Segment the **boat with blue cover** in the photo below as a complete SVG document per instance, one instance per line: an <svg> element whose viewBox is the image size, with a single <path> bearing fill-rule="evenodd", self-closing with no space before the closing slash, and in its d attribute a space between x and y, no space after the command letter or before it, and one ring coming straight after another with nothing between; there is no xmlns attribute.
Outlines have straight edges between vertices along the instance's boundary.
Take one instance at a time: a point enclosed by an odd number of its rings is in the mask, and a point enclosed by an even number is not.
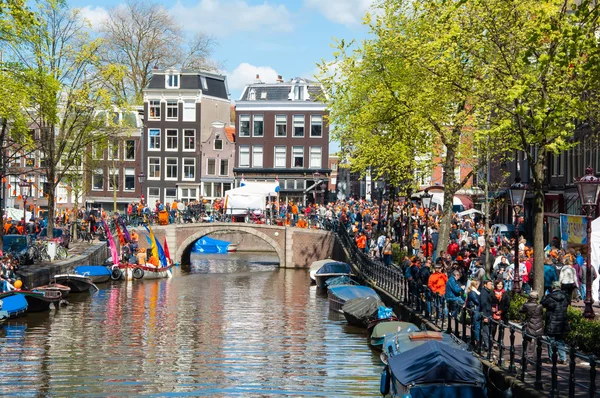
<svg viewBox="0 0 600 398"><path fill-rule="evenodd" d="M229 242L216 239L206 236L204 236L196 241L192 249L192 253L213 254L226 254L230 249L231 243ZM234 251L232 247L232 251Z"/></svg>
<svg viewBox="0 0 600 398"><path fill-rule="evenodd" d="M328 293L329 306L330 310L342 313L342 308L346 302L352 299L363 297L375 297L379 299L379 297L375 291L369 287L358 285L337 285L329 288Z"/></svg>
<svg viewBox="0 0 600 398"><path fill-rule="evenodd" d="M375 325L374 326L369 336L369 343L372 347L376 349L381 350L383 346L386 335L396 335L397 333L401 333L416 332L420 330L417 326L413 324L408 322L396 321L388 321L386 322L380 322Z"/></svg>
<svg viewBox="0 0 600 398"><path fill-rule="evenodd" d="M338 277L343 276L352 277L352 270L349 264L343 262L335 261L331 261L323 264L314 274L315 282L318 288L322 289L326 289L326 283L329 279Z"/></svg>
<svg viewBox="0 0 600 398"><path fill-rule="evenodd" d="M385 335L381 357L385 364L380 383L380 394L396 397L424 398L428 397L445 398L459 397L464 398L487 398L486 379L482 364L468 349L467 345L450 334L427 331L412 331L408 328L397 333Z"/></svg>
<svg viewBox="0 0 600 398"><path fill-rule="evenodd" d="M76 274L88 277L92 280L93 283L104 283L109 281L111 277L111 270L104 266L92 265L84 265L75 267L74 272Z"/></svg>
<svg viewBox="0 0 600 398"><path fill-rule="evenodd" d="M20 294L16 294L19 292L12 291L0 293L1 311L3 312L3 316L7 318L15 318L22 315L27 311L28 303L24 295Z"/></svg>

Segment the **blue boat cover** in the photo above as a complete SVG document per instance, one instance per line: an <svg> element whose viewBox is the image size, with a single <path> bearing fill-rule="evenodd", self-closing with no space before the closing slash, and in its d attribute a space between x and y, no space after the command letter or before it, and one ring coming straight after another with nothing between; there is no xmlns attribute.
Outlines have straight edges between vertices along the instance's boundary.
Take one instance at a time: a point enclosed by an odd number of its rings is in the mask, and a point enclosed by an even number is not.
<svg viewBox="0 0 600 398"><path fill-rule="evenodd" d="M350 265L342 262L328 262L321 267L316 273L316 275L331 274L351 274L352 272Z"/></svg>
<svg viewBox="0 0 600 398"><path fill-rule="evenodd" d="M88 276L102 276L106 275L111 276L111 271L107 267L103 266L91 265L86 266L77 266L74 270L76 274Z"/></svg>
<svg viewBox="0 0 600 398"><path fill-rule="evenodd" d="M342 300L347 301L356 298L374 296L372 297L380 298L374 290L370 288L365 286L343 285L339 285L330 287L330 292L338 298Z"/></svg>
<svg viewBox="0 0 600 398"><path fill-rule="evenodd" d="M428 398L432 397L441 398L453 398L457 397L464 398L483 398L487 397L484 386L462 385L433 385L429 386L417 386L410 388L410 398Z"/></svg>
<svg viewBox="0 0 600 398"><path fill-rule="evenodd" d="M194 245L192 252L197 253L209 254L222 253L224 254L227 253L228 247L230 244L230 242L219 240L206 236L199 239Z"/></svg>
<svg viewBox="0 0 600 398"><path fill-rule="evenodd" d="M28 305L27 301L24 295L16 293L14 294L5 296L0 299L2 302L2 311L7 312L9 316L16 313L22 312L26 310Z"/></svg>
<svg viewBox="0 0 600 398"><path fill-rule="evenodd" d="M441 341L433 341L429 340L424 343L403 353L389 357L388 362L393 375L402 385L437 383L470 383L485 384L485 377L481 362L469 352Z"/></svg>
<svg viewBox="0 0 600 398"><path fill-rule="evenodd" d="M327 287L339 285L358 285L358 282L355 281L348 276L343 275L345 276L340 276L328 279L325 283Z"/></svg>

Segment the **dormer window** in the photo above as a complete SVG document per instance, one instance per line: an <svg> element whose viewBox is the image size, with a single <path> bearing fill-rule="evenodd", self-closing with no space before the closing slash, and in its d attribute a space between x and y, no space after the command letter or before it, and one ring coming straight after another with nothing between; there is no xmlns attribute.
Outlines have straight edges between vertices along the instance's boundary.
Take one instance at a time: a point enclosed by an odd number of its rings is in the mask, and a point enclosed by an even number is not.
<svg viewBox="0 0 600 398"><path fill-rule="evenodd" d="M172 88L174 89L179 88L179 74L167 74L169 75L165 75L166 87L167 88Z"/></svg>
<svg viewBox="0 0 600 398"><path fill-rule="evenodd" d="M300 101L304 100L304 87L302 86L297 85L295 86L294 87L294 99L296 100L300 100Z"/></svg>
<svg viewBox="0 0 600 398"><path fill-rule="evenodd" d="M252 89L251 91L250 89L249 96L249 100L254 101L252 100L256 100L256 93L254 89Z"/></svg>
<svg viewBox="0 0 600 398"><path fill-rule="evenodd" d="M201 80L202 88L204 91L207 91L208 89L207 81L205 76L201 76Z"/></svg>
<svg viewBox="0 0 600 398"><path fill-rule="evenodd" d="M267 92L265 91L264 90L261 94L261 99L267 99Z"/></svg>

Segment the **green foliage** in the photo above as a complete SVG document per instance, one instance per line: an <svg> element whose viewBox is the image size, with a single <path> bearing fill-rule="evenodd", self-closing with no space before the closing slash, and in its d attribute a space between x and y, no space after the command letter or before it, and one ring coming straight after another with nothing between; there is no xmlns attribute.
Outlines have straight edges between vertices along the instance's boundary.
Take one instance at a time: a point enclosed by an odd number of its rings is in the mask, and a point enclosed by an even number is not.
<svg viewBox="0 0 600 398"><path fill-rule="evenodd" d="M401 245L397 243L393 243L392 246L392 262L397 265L401 264L405 256L407 256L407 253L404 249L403 251Z"/></svg>
<svg viewBox="0 0 600 398"><path fill-rule="evenodd" d="M523 305L527 302L528 296L523 294L514 294L512 291L508 293L509 295L508 319L512 321L519 322L525 322L525 314L520 312Z"/></svg>
<svg viewBox="0 0 600 398"><path fill-rule="evenodd" d="M600 322L593 320L589 320L583 317L581 310L569 307L567 313L570 327L570 331L567 336L566 340L567 344L575 346L579 350L586 353L590 353L599 356L600 354Z"/></svg>

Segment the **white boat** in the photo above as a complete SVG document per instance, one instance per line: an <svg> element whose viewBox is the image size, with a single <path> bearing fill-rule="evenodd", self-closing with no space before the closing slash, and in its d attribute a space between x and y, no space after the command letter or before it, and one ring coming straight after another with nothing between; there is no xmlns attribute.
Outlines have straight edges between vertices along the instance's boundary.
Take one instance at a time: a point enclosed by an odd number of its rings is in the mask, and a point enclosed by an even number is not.
<svg viewBox="0 0 600 398"><path fill-rule="evenodd" d="M113 267L113 273L111 277L115 280L127 278L128 279L151 279L172 278L172 265L165 267L155 267L151 265L125 264L121 264Z"/></svg>

